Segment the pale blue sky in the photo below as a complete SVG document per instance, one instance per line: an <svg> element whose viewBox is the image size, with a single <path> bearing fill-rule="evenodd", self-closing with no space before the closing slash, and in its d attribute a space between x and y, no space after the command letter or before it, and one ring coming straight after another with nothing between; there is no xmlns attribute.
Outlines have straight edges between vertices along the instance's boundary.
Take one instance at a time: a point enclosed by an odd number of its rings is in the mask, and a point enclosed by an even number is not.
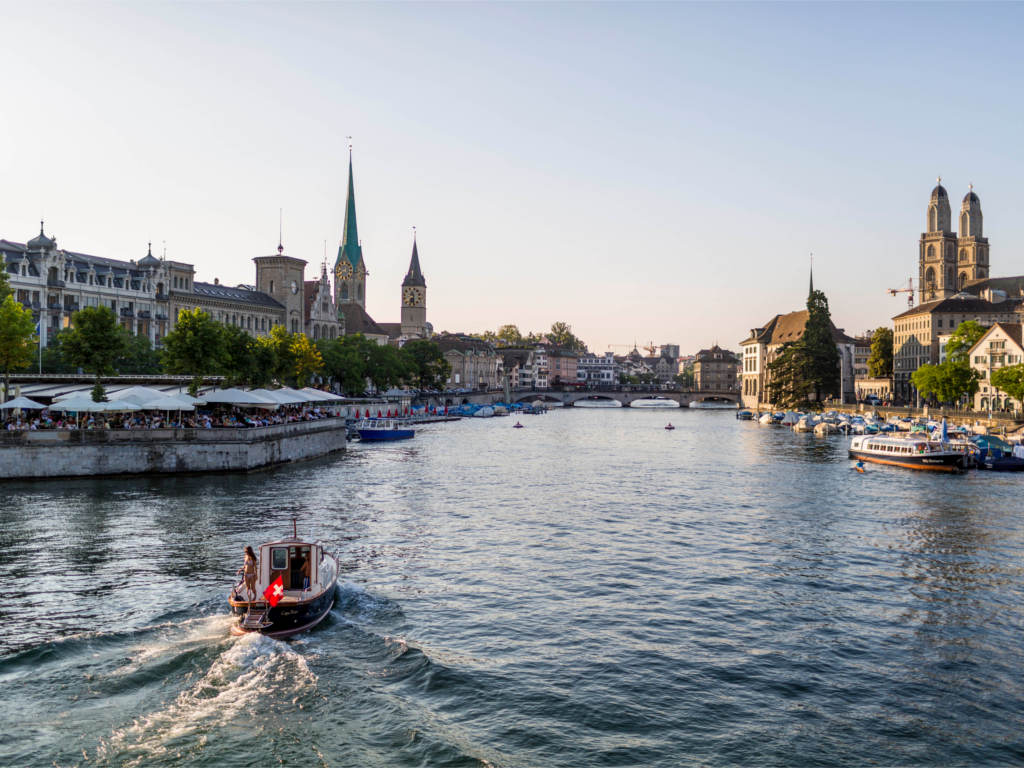
<svg viewBox="0 0 1024 768"><path fill-rule="evenodd" d="M0 4L3 32L0 42L0 237L23 241L35 235L40 214L61 246L115 258L140 258L151 238L156 252L196 264L199 279L252 283L252 259L277 247L278 208L283 208L285 250L319 268L325 242L332 265L342 231L348 134L354 137L359 229L369 270L368 310L379 321L398 321L399 285L408 263L414 224L428 286L428 318L438 330L483 330L514 321L526 332L564 319L598 352L616 343L678 343L689 352L717 341L730 348L774 313L803 307L810 250L815 253L815 284L828 294L836 323L852 333L885 323L906 304L884 293L916 273L917 243L935 176L941 173L956 210L971 181L982 199L994 275L1024 273L1020 223L1023 107L1020 4L253 4L47 4Z"/></svg>

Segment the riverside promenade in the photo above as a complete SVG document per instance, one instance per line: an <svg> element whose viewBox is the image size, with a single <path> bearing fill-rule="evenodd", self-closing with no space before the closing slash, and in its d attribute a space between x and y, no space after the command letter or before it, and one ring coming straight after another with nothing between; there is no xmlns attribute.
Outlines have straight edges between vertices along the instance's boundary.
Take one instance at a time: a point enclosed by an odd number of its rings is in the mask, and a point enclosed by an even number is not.
<svg viewBox="0 0 1024 768"><path fill-rule="evenodd" d="M344 450L346 446L345 417L333 417L315 420L246 428L175 428L128 430L117 429L29 430L0 432L0 480L87 476L227 472L248 471L317 457Z"/></svg>

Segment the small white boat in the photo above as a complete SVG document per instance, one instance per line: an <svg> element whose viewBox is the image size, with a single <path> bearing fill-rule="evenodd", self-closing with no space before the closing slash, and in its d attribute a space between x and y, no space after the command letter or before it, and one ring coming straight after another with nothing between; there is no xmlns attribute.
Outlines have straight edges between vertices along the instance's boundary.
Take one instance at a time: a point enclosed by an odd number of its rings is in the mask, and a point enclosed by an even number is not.
<svg viewBox="0 0 1024 768"><path fill-rule="evenodd" d="M578 400L573 403L573 407L588 408L619 408L623 407L621 402L614 399L595 396L591 396L586 398Z"/></svg>
<svg viewBox="0 0 1024 768"><path fill-rule="evenodd" d="M838 433L840 429L834 424L824 420L819 422L814 426L813 431L815 435L821 437Z"/></svg>
<svg viewBox="0 0 1024 768"><path fill-rule="evenodd" d="M773 414L770 412L766 412L760 416L757 420L759 424L764 425L771 425L774 423Z"/></svg>
<svg viewBox="0 0 1024 768"><path fill-rule="evenodd" d="M799 419L792 427L793 431L798 432L813 432L815 427L818 422L817 418L813 415L809 414Z"/></svg>
<svg viewBox="0 0 1024 768"><path fill-rule="evenodd" d="M791 411L787 411L784 415L780 423L783 426L793 427L803 416L803 414Z"/></svg>

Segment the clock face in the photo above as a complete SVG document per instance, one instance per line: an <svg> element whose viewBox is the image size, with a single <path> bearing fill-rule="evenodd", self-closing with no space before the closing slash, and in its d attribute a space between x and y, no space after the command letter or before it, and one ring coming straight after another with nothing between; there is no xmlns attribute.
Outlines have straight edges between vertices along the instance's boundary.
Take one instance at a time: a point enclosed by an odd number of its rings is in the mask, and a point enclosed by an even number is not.
<svg viewBox="0 0 1024 768"><path fill-rule="evenodd" d="M291 291L293 295L297 293L298 287L297 283L293 280L290 285Z"/></svg>
<svg viewBox="0 0 1024 768"><path fill-rule="evenodd" d="M335 272L336 279L348 279L352 274L352 267L350 263L345 260L337 265Z"/></svg>
<svg viewBox="0 0 1024 768"><path fill-rule="evenodd" d="M418 307L423 305L423 292L421 288L415 287L405 289L405 303L410 306L414 306Z"/></svg>

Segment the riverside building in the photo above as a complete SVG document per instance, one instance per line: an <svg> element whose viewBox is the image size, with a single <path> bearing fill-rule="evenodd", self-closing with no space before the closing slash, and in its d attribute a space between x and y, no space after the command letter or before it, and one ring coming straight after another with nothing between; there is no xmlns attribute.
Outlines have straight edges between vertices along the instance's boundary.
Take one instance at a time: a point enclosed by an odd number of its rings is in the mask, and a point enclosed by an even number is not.
<svg viewBox="0 0 1024 768"><path fill-rule="evenodd" d="M962 201L959 218L960 234L951 229L951 211L948 194L940 179L930 196L926 217L926 231L920 235L919 250L917 305L894 317L894 396L903 402L916 403L919 398L910 378L920 365L941 363L942 357L941 337L950 335L960 323L971 319L985 326L1000 322L1019 322L1024 298L1024 276L994 278L990 276L990 248L988 239L983 236L983 220L980 199L971 186Z"/></svg>
<svg viewBox="0 0 1024 768"><path fill-rule="evenodd" d="M276 326L285 326L291 332L304 332L312 338L335 338L344 332L329 292L324 292L326 270L319 281L303 281L306 261L285 255L281 244L276 255L253 258L256 268L254 285L226 286L216 279L211 283L195 280L194 265L155 257L150 249L139 261L115 259L59 248L55 237L46 235L41 221L40 234L23 244L0 238L0 259L5 264L15 299L31 310L40 327L41 340L44 345L59 331L69 327L72 313L86 307L107 306L114 311L123 327L133 334L146 337L156 346L173 328L181 310L202 309L218 322L239 327L254 336L266 335ZM315 290L318 303L307 310L306 292Z"/></svg>

